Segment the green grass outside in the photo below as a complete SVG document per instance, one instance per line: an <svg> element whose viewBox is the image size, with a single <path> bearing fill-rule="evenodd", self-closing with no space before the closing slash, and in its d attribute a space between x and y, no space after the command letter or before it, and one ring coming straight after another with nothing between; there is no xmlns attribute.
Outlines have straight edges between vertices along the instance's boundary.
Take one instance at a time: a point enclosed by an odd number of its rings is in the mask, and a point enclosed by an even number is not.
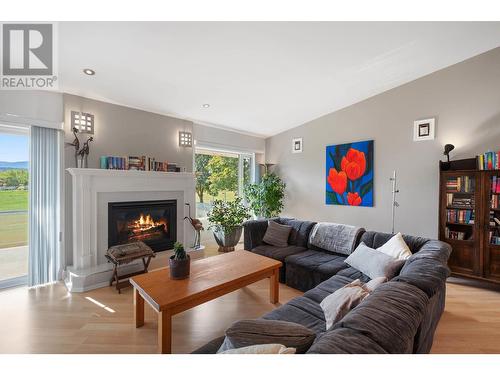
<svg viewBox="0 0 500 375"><path fill-rule="evenodd" d="M27 245L28 241L28 213L0 214L0 249Z"/></svg>
<svg viewBox="0 0 500 375"><path fill-rule="evenodd" d="M0 211L24 210L28 210L28 190L18 190L8 191L2 190L4 191L0 191Z"/></svg>

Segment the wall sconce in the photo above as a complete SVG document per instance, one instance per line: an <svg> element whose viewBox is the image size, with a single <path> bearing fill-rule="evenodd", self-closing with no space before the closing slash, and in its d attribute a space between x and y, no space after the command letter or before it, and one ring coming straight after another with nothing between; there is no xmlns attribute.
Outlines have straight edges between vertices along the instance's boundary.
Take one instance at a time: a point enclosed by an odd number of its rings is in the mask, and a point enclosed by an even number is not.
<svg viewBox="0 0 500 375"><path fill-rule="evenodd" d="M192 138L192 134L191 132L183 131L179 131L179 147L192 147L193 140Z"/></svg>
<svg viewBox="0 0 500 375"><path fill-rule="evenodd" d="M79 112L75 111L71 111L71 129L76 128L80 134L94 134L94 115L89 113Z"/></svg>

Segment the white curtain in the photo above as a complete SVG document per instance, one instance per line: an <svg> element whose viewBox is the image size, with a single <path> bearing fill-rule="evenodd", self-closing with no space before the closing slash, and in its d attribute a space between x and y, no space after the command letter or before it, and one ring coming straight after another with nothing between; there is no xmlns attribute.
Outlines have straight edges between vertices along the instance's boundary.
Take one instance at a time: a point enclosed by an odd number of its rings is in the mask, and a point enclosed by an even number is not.
<svg viewBox="0 0 500 375"><path fill-rule="evenodd" d="M58 280L61 259L59 235L60 231L60 193L61 188L60 173L60 151L60 132L54 129L32 126L30 133L30 157L29 210L29 260L28 283L29 287L54 282Z"/></svg>

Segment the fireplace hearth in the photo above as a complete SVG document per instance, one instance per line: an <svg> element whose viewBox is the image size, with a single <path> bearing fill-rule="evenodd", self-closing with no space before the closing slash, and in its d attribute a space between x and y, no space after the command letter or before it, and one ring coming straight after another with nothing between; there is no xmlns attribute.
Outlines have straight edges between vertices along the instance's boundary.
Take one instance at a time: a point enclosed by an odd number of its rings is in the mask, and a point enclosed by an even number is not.
<svg viewBox="0 0 500 375"><path fill-rule="evenodd" d="M176 228L177 212L177 200L156 200L154 201L120 202L112 202L108 203L108 247L116 245L139 241L144 242L156 252L171 249L176 241L177 232Z"/></svg>

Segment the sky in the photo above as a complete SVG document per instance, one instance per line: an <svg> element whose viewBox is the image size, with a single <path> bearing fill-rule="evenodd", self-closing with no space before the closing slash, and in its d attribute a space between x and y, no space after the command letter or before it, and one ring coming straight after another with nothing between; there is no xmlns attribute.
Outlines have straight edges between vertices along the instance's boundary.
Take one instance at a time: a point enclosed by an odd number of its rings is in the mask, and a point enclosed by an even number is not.
<svg viewBox="0 0 500 375"><path fill-rule="evenodd" d="M28 136L24 135L18 135L4 134L0 133L0 161L6 161L10 162L19 161L28 161L29 157L29 141Z"/></svg>

